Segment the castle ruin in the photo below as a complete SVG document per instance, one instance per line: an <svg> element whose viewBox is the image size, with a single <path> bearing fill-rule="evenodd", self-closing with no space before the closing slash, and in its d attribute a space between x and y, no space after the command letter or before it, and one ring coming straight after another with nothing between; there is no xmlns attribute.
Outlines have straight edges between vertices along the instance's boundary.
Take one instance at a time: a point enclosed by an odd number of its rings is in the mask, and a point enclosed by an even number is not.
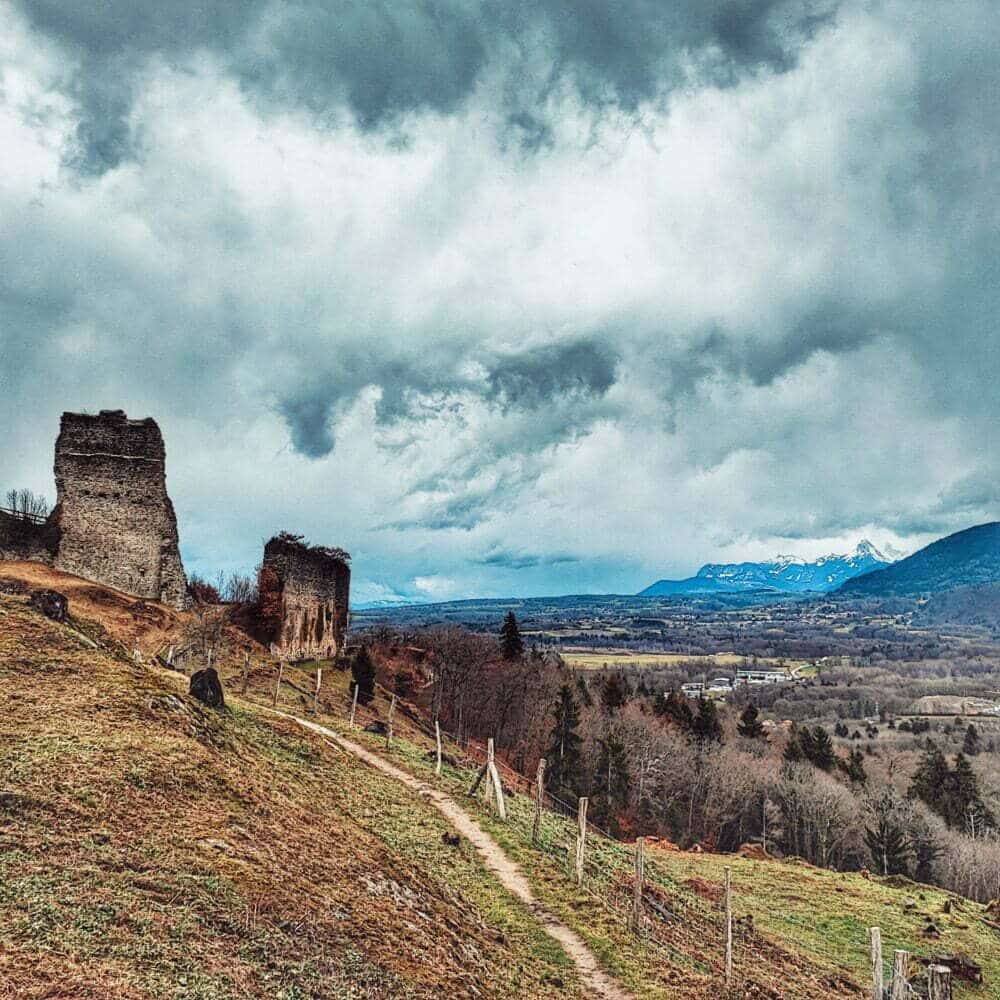
<svg viewBox="0 0 1000 1000"><path fill-rule="evenodd" d="M342 650L348 624L350 574L349 555L340 549L305 544L300 536L281 533L266 543L259 579L261 617L275 652L289 659L311 658L326 659L335 657Z"/></svg>
<svg viewBox="0 0 1000 1000"><path fill-rule="evenodd" d="M165 443L154 419L129 420L123 411L104 411L97 415L63 412L55 453L56 506L43 525L8 517L0 525L0 558L25 558L48 563L56 568L142 598L153 599L181 608L188 605L187 583L179 552L176 519L165 485Z"/></svg>
<svg viewBox="0 0 1000 1000"><path fill-rule="evenodd" d="M96 416L64 412L56 445L55 470L57 493L56 514L60 535L55 567L136 595L183 608L188 603L186 579L179 552L176 517L166 489L164 441L154 419L129 420L123 411L102 411Z"/></svg>

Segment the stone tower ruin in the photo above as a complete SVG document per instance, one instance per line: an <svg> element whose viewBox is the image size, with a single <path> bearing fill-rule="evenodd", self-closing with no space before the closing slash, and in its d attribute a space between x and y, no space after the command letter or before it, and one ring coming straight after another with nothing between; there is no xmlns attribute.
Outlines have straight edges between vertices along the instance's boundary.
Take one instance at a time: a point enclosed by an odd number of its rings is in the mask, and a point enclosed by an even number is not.
<svg viewBox="0 0 1000 1000"><path fill-rule="evenodd" d="M335 657L343 648L349 617L350 557L344 550L306 544L300 536L281 533L266 543L259 579L260 603L262 622L277 653L290 659L307 658L329 659Z"/></svg>
<svg viewBox="0 0 1000 1000"><path fill-rule="evenodd" d="M54 454L57 504L52 517L59 535L54 561L55 567L143 598L157 600L181 608L188 605L187 583L179 551L177 525L173 507L166 490L164 441L154 419L129 420L123 411L101 411L97 416L64 412Z"/></svg>

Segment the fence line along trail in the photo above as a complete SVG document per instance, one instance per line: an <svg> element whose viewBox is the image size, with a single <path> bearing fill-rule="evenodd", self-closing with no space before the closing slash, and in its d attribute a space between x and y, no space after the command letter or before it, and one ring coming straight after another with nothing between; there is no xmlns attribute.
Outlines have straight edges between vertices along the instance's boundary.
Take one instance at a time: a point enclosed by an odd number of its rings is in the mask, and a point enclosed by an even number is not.
<svg viewBox="0 0 1000 1000"><path fill-rule="evenodd" d="M633 1000L632 995L601 970L596 957L582 938L539 903L524 875L498 844L452 796L392 764L359 744L324 726L275 709L264 710L288 719L328 740L339 748L415 792L435 807L476 850L488 868L511 894L529 907L544 929L563 949L577 967L584 985L593 996L610 1000Z"/></svg>

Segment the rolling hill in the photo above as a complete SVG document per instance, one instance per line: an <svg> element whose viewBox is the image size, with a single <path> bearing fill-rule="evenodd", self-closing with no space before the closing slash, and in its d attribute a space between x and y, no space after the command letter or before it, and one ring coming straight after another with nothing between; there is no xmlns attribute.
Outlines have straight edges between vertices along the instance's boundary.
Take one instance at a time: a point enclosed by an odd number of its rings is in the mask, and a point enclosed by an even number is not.
<svg viewBox="0 0 1000 1000"><path fill-rule="evenodd" d="M570 876L575 819L545 810L538 845L531 844L532 800L511 786L505 823L483 799L466 795L475 765L451 743L442 776L436 778L428 738L401 702L391 751L384 738L354 729L350 739L393 767L374 768L324 731L348 731L348 673L327 663L317 713L312 714L316 662L288 666L274 715L275 663L234 629L223 637L216 658L228 696L225 710L208 709L187 694L188 677L157 665L149 654L198 627L197 612L179 612L31 564L2 563L0 575L0 997L149 1000L337 1000L341 998L577 998L587 995L578 967L547 931L546 919L557 919L584 942L603 970L637 1000L707 1000L720 996L723 928L719 886L732 868L738 925L735 996L773 1000L828 1000L866 995L867 926L880 925L888 952L899 946L920 955L943 948L980 959L988 984L959 991L958 996L1000 998L1000 954L986 908L931 887L762 858L648 850L646 934L634 936L616 903L631 898L632 845L591 835L587 884L578 888ZM467 833L451 844L456 828L433 802L443 797L472 816L529 884L537 903L524 904L483 860ZM29 607L24 586L57 586L69 596L71 623L56 624ZM925 912L934 914L944 936L936 944L921 937ZM360 719L386 718L387 703L379 696ZM412 774L421 784L393 779L390 771ZM309 716L314 732L293 718ZM251 654L244 683L243 653Z"/></svg>
<svg viewBox="0 0 1000 1000"><path fill-rule="evenodd" d="M890 561L866 540L862 540L853 552L841 555L831 554L810 562L793 556L779 556L771 561L730 564L708 564L702 567L695 576L681 580L660 580L640 592L641 597L694 594L736 593L750 591L772 591L780 593L821 593L835 590L848 579L889 565Z"/></svg>
<svg viewBox="0 0 1000 1000"><path fill-rule="evenodd" d="M976 587L1000 583L1000 522L989 522L946 536L890 566L866 573L844 583L836 592L850 596L916 596L950 590L959 587Z"/></svg>

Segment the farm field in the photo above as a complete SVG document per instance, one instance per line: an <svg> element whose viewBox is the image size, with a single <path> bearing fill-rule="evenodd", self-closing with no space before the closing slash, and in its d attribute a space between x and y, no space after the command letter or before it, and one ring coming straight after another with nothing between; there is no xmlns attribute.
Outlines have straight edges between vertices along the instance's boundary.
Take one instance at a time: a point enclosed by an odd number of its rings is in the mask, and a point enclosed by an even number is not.
<svg viewBox="0 0 1000 1000"><path fill-rule="evenodd" d="M728 670L742 669L747 666L747 658L732 652L725 652L701 655L693 655L677 653L646 653L623 650L592 650L563 648L560 653L568 665L580 669L599 669L620 667L651 668L675 665L681 663L686 665L703 664L707 669L720 668ZM790 669L807 666L808 661L778 658L757 658L755 665L762 669Z"/></svg>

